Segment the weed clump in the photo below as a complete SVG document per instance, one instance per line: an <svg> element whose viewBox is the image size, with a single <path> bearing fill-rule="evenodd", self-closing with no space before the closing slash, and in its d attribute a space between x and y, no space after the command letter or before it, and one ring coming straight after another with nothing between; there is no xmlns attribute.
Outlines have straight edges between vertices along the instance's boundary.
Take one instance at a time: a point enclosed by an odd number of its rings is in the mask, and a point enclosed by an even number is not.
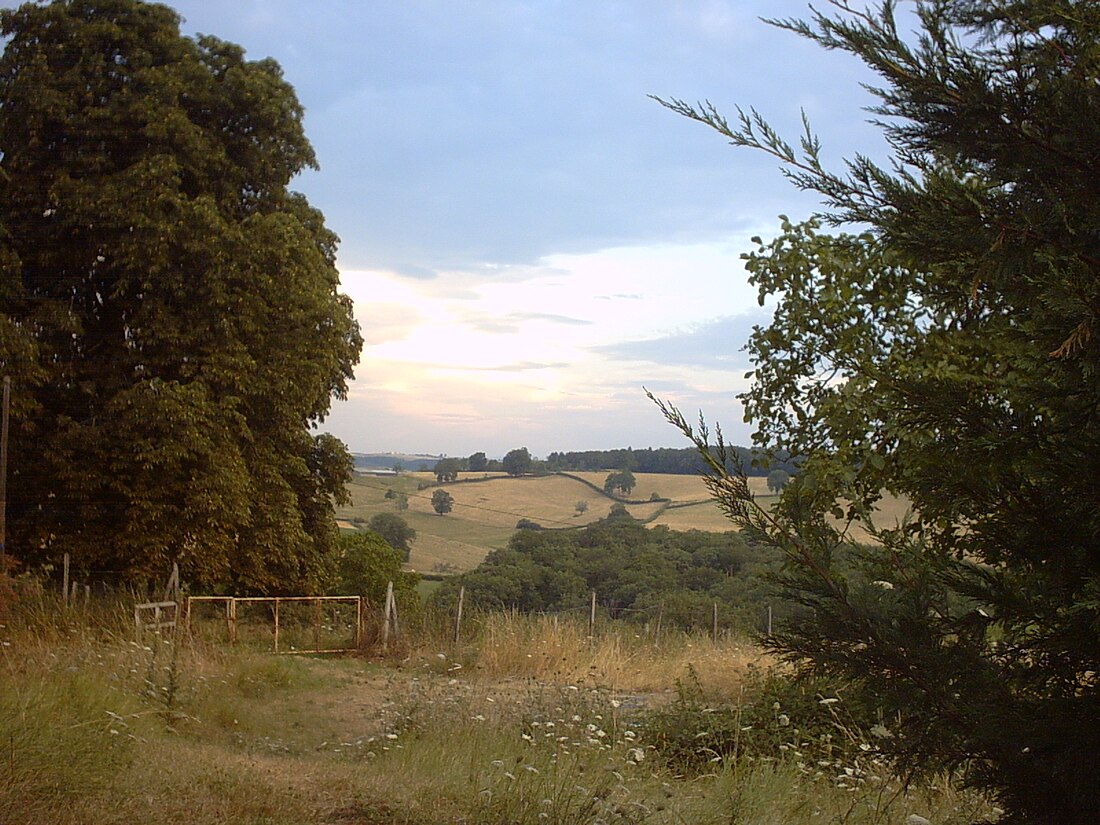
<svg viewBox="0 0 1100 825"><path fill-rule="evenodd" d="M676 680L676 698L668 706L645 712L638 726L643 737L670 768L683 773L704 773L739 761L788 762L815 776L832 771L849 778L865 774L868 762L879 763L876 741L892 735L873 710L848 701L843 695L843 688L818 680L798 679L771 669L747 676L737 702L715 702L708 698L693 667L689 666L686 678Z"/></svg>

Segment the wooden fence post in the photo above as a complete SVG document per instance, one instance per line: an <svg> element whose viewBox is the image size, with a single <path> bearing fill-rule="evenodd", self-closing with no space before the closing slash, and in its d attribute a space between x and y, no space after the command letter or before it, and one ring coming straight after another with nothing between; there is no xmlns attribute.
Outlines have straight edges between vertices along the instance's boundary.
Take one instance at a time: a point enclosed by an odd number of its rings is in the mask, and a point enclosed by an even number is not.
<svg viewBox="0 0 1100 825"><path fill-rule="evenodd" d="M64 604L68 607L69 601L69 590L70 568L70 554L66 552L63 557L63 588L62 586L63 600Z"/></svg>
<svg viewBox="0 0 1100 825"><path fill-rule="evenodd" d="M236 598L230 596L227 601L226 608L227 623L229 635L230 644L236 644L237 640L237 607Z"/></svg>
<svg viewBox="0 0 1100 825"><path fill-rule="evenodd" d="M589 636L594 638L595 632L596 608L596 591L592 589L591 594L590 610L589 625Z"/></svg>
<svg viewBox="0 0 1100 825"><path fill-rule="evenodd" d="M273 632L274 652L278 654L279 650L280 618L279 610L280 604L280 600L277 596L274 601Z"/></svg>
<svg viewBox="0 0 1100 825"><path fill-rule="evenodd" d="M716 643L718 639L718 605L716 600L713 604L712 636L712 641Z"/></svg>
<svg viewBox="0 0 1100 825"><path fill-rule="evenodd" d="M356 598L356 614L355 639L355 647L358 651L362 644L363 614L363 610L362 595Z"/></svg>
<svg viewBox="0 0 1100 825"><path fill-rule="evenodd" d="M396 609L394 604L393 581L388 582L384 611L383 640L383 646L385 649L388 645L390 633L390 617L394 614L394 631L395 637L397 632L396 623Z"/></svg>
<svg viewBox="0 0 1100 825"><path fill-rule="evenodd" d="M456 645L459 641L464 601L464 585L461 585L458 600L455 623L454 634L454 642Z"/></svg>

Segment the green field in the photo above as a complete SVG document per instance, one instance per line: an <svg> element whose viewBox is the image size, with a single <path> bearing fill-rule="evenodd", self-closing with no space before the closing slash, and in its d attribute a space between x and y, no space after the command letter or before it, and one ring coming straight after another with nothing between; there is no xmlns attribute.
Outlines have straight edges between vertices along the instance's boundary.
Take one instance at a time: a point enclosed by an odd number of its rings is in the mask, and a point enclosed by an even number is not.
<svg viewBox="0 0 1100 825"><path fill-rule="evenodd" d="M462 473L457 481L442 486L455 498L453 511L441 517L431 509L431 496L435 488L435 475L425 472L386 476L357 476L349 486L352 502L336 512L343 529L363 528L370 517L379 512L397 512L394 500L385 497L388 490L407 494L409 508L399 513L418 533L412 545L409 568L424 573L465 571L477 566L491 550L506 547L519 519L528 519L548 528L580 527L605 517L617 500L601 491L607 472L589 472L513 478L502 474ZM672 529L720 532L735 528L707 492L702 476L638 473L632 497L625 505L630 514L650 526L664 525ZM910 503L887 495L876 510L881 525L891 525L904 516ZM774 501L763 477L749 478L750 487L762 504ZM857 526L850 533L854 540L867 541L867 534ZM583 514L576 510L579 501L588 502ZM649 501L656 494L661 500Z"/></svg>
<svg viewBox="0 0 1100 825"><path fill-rule="evenodd" d="M431 496L435 488L435 476L427 472L385 476L357 476L349 487L352 503L336 511L343 529L360 529L377 512L397 512L394 500L385 497L388 490L407 494L409 507L400 513L418 533L412 545L409 568L423 573L464 571L476 567L489 551L506 546L520 519L528 519L548 528L580 527L605 517L617 500L601 491L607 472L594 472L512 478L502 474L462 473L458 481L443 486L455 498L453 511L441 517L431 509ZM711 498L701 476L638 473L631 501L625 504L631 515L651 526L664 525L677 530L727 531L734 527ZM908 502L886 496L878 510L884 525L891 525L907 511ZM774 501L763 478L750 478L750 487L763 504ZM867 540L866 533L857 528L852 531L853 540ZM588 503L583 514L576 509L579 501ZM655 494L661 501L650 500Z"/></svg>

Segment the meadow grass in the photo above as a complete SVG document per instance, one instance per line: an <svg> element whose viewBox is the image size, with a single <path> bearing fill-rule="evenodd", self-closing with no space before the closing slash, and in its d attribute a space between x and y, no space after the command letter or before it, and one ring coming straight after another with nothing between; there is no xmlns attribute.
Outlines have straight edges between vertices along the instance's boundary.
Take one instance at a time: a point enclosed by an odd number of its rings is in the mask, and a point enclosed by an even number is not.
<svg viewBox="0 0 1100 825"><path fill-rule="evenodd" d="M86 612L23 604L0 627L0 821L7 823L128 823L149 819L203 823L500 823L737 823L900 822L914 812L940 825L954 825L989 811L988 804L941 779L906 788L883 767L868 763L850 775L839 765L807 766L779 751L723 758L694 773L664 760L654 741L646 741L645 714L672 701L670 690L690 673L715 707L747 699L767 661L748 641L668 634L658 642L625 626L600 627L590 640L585 622L502 615L481 616L455 646L441 627L401 641L386 654L334 659L276 656L197 639L174 642L136 635L126 608L107 606Z"/></svg>

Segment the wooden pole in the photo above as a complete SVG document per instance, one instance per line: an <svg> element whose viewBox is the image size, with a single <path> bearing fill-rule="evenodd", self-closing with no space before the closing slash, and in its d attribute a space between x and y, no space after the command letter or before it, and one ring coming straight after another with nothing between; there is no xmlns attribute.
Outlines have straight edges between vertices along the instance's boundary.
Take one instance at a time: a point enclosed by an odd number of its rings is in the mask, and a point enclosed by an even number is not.
<svg viewBox="0 0 1100 825"><path fill-rule="evenodd" d="M664 603L662 602L659 609L655 632L655 645L659 645L663 621Z"/></svg>
<svg viewBox="0 0 1100 825"><path fill-rule="evenodd" d="M363 612L362 599L361 595L356 598L356 615L355 638L355 646L358 650L362 643Z"/></svg>
<svg viewBox="0 0 1100 825"><path fill-rule="evenodd" d="M388 644L390 633L390 626L391 606L393 599L393 583L391 580L388 584L384 610L383 641L384 649Z"/></svg>
<svg viewBox="0 0 1100 825"><path fill-rule="evenodd" d="M717 642L718 636L718 606L716 600L713 604L712 638L713 642Z"/></svg>
<svg viewBox="0 0 1100 825"><path fill-rule="evenodd" d="M589 631L589 636L594 637L596 613L596 591L592 589L591 593Z"/></svg>
<svg viewBox="0 0 1100 825"><path fill-rule="evenodd" d="M461 585L458 600L456 615L454 633L454 641L457 645L459 641L464 601L464 585Z"/></svg>
<svg viewBox="0 0 1100 825"><path fill-rule="evenodd" d="M320 638L322 618L322 605L319 599L315 601L314 614L314 650L319 650L321 646L320 643Z"/></svg>
<svg viewBox="0 0 1100 825"><path fill-rule="evenodd" d="M63 585L62 590L64 603L67 607L69 603L69 588L70 566L70 553L65 553L63 557Z"/></svg>
<svg viewBox="0 0 1100 825"><path fill-rule="evenodd" d="M231 597L227 600L226 609L227 622L230 644L235 644L237 640L237 606L235 598Z"/></svg>
<svg viewBox="0 0 1100 825"><path fill-rule="evenodd" d="M274 602L274 652L278 654L279 650L280 618L279 612L280 600L277 596Z"/></svg>
<svg viewBox="0 0 1100 825"><path fill-rule="evenodd" d="M11 382L10 377L5 376L3 380L2 407L0 414L0 574L6 578L8 570L7 565L6 542L6 490L8 455L9 410L10 404L10 390Z"/></svg>
<svg viewBox="0 0 1100 825"><path fill-rule="evenodd" d="M772 620L773 616L772 611L772 606L769 604L767 608L767 633L770 637L772 634Z"/></svg>
<svg viewBox="0 0 1100 825"><path fill-rule="evenodd" d="M393 583L389 582L390 596L390 612L392 616L393 632L395 640L399 635L399 629L398 612L396 602L396 595L393 589Z"/></svg>

